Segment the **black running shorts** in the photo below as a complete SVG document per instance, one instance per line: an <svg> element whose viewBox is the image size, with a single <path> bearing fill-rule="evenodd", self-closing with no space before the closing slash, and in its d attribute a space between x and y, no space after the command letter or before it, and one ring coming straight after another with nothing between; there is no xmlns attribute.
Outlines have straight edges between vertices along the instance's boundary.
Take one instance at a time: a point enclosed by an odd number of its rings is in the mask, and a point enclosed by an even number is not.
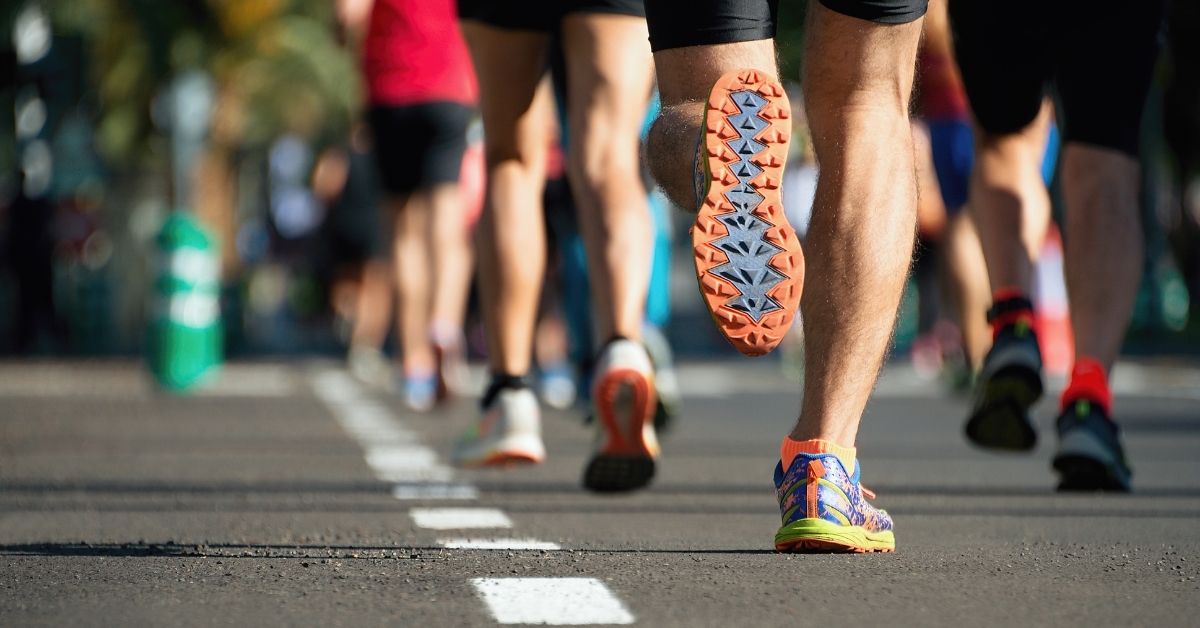
<svg viewBox="0 0 1200 628"><path fill-rule="evenodd" d="M466 131L474 112L472 108L456 102L431 102L398 106L373 106L369 113L369 117L382 186L392 196L404 196L416 190L439 184L458 182L466 143Z"/></svg>
<svg viewBox="0 0 1200 628"><path fill-rule="evenodd" d="M1140 122L1160 46L1165 0L1120 0L1084 5L1064 0L951 0L949 6L958 63L972 111L979 127L992 134L1016 133L1033 121L1049 88L1056 90L1060 106L1058 120L1064 140L1119 150L1135 157L1138 152Z"/></svg>
<svg viewBox="0 0 1200 628"><path fill-rule="evenodd" d="M540 32L556 31L563 16L574 13L602 13L646 17L642 0L457 0L460 19L477 21L487 25L499 28Z"/></svg>
<svg viewBox="0 0 1200 628"><path fill-rule="evenodd" d="M772 39L775 35L779 0L645 0L651 47L656 51L673 48ZM819 0L822 5L835 12L852 17L883 24L901 24L915 21L925 14L928 0Z"/></svg>

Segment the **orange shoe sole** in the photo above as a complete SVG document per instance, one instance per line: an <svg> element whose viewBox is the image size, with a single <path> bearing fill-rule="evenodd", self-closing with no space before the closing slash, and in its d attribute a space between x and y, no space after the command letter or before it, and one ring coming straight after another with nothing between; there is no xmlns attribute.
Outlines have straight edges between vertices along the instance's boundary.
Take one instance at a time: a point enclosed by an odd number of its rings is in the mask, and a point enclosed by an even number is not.
<svg viewBox="0 0 1200 628"><path fill-rule="evenodd" d="M724 75L713 88L707 104L703 143L708 183L692 232L695 264L700 291L718 328L733 346L748 356L764 355L774 349L788 332L800 302L804 276L804 258L798 237L786 217L781 200L781 185L790 135L790 107L784 88L768 75L754 70L739 70Z"/></svg>
<svg viewBox="0 0 1200 628"><path fill-rule="evenodd" d="M600 492L619 492L639 489L649 484L655 474L656 462L659 453L657 443L648 442L645 436L645 425L652 423L655 409L655 397L652 382L641 373L633 370L619 370L608 373L595 389L597 419L603 428L604 442L585 468L583 483L590 490ZM621 421L624 416L630 417L628 421Z"/></svg>

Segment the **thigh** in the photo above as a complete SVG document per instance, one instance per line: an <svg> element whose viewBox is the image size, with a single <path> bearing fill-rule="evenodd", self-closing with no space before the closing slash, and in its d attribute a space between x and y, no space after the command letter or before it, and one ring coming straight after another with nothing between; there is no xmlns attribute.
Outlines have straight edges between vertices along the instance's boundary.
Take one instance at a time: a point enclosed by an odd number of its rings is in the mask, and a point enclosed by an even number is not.
<svg viewBox="0 0 1200 628"><path fill-rule="evenodd" d="M1122 0L1101 5L1088 5L1097 10L1066 16L1060 66L1054 78L1062 106L1063 142L1080 142L1117 150L1132 156L1138 155L1141 118L1161 44L1165 4L1164 0Z"/></svg>
<svg viewBox="0 0 1200 628"><path fill-rule="evenodd" d="M478 80L480 112L485 131L485 151L488 164L545 150L546 103L539 96L538 86L545 71L547 34L499 28L474 21L463 21L463 32L471 54Z"/></svg>
<svg viewBox="0 0 1200 628"><path fill-rule="evenodd" d="M645 19L613 13L575 13L564 17L562 24L562 43L566 62L568 119L572 137L594 141L612 140L628 143L636 148L640 130L646 114L653 78L653 60L646 39L647 33ZM602 131L589 133L589 129Z"/></svg>
<svg viewBox="0 0 1200 628"><path fill-rule="evenodd" d="M1056 64L1050 21L1030 0L1007 1L987 0L949 0L949 10L955 42L955 51L965 90L976 122L985 131L992 134L1003 135L1019 132L1033 122L1040 109L1048 81Z"/></svg>

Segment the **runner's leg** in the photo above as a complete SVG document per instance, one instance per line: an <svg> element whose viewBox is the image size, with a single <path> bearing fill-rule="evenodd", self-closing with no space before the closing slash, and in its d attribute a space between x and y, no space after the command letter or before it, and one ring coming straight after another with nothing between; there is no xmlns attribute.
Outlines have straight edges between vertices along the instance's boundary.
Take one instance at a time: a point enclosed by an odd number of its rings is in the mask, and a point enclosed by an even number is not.
<svg viewBox="0 0 1200 628"><path fill-rule="evenodd" d="M646 40L645 19L636 16L599 13L568 14L561 23L568 78L568 112L570 144L569 173L588 254L592 292L598 335L603 340L618 336L634 340L640 339L652 250L651 218L640 170L639 132L644 119L652 82L652 60Z"/></svg>

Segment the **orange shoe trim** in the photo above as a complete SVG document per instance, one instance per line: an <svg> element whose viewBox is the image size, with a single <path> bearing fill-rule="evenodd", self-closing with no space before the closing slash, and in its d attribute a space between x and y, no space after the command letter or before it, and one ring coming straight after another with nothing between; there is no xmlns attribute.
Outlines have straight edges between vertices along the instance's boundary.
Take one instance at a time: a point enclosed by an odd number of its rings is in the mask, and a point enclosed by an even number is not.
<svg viewBox="0 0 1200 628"><path fill-rule="evenodd" d="M722 76L712 90L707 106L703 142L710 181L692 230L694 259L700 290L717 327L732 345L743 354L754 356L766 354L778 346L790 328L800 302L804 276L804 259L798 237L786 218L781 198L781 185L791 129L791 110L785 91L777 81L766 74L755 70L738 70ZM741 161L725 141L739 136L725 117L741 111L730 95L742 91L755 91L769 101L759 114L770 123L753 139L767 147L750 160L763 171L749 183L764 199L752 213L771 225L762 238L780 249L768 263L786 278L766 292L781 308L764 314L757 322L748 314L726 305L741 292L730 282L709 271L728 262L730 258L714 242L728 235L728 228L716 217L735 211L725 194L740 183L729 167Z"/></svg>

